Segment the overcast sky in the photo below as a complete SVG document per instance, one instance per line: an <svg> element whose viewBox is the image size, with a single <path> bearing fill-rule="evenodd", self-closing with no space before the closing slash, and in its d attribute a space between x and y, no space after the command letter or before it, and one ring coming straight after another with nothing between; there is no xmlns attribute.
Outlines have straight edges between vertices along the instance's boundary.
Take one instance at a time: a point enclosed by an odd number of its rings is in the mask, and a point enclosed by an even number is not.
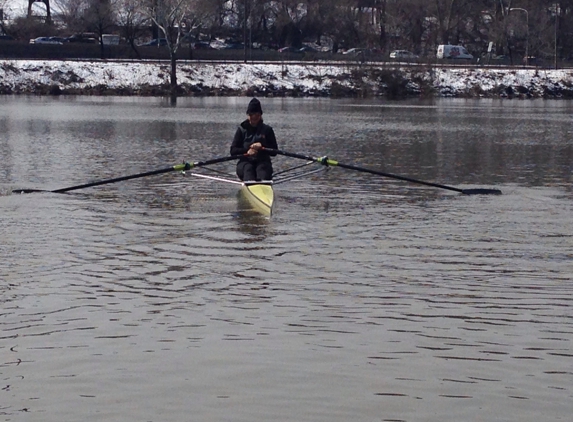
<svg viewBox="0 0 573 422"><path fill-rule="evenodd" d="M0 0L0 5L4 7L5 14L11 18L13 18L27 14L28 0ZM33 6L34 10L39 11L37 12L44 11L45 14L45 4L42 2L36 2ZM53 10L54 5L50 1L50 5Z"/></svg>
<svg viewBox="0 0 573 422"><path fill-rule="evenodd" d="M27 0L0 0L0 7L3 7L6 16L13 18L17 15L27 12ZM43 7L43 2L42 5Z"/></svg>

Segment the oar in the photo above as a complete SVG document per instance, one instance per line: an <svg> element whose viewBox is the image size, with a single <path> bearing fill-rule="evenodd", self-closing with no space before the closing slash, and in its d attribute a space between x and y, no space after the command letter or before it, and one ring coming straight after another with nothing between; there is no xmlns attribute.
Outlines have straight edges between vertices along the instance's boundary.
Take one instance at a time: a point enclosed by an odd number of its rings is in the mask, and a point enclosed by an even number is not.
<svg viewBox="0 0 573 422"><path fill-rule="evenodd" d="M23 189L13 190L12 193L25 193L40 192L63 193L75 190L123 181L133 179L166 173L174 171L186 171L194 168L228 161L240 158L240 156L226 156L203 161L199 161L191 163L186 162L184 163L161 169L130 175L109 179L101 180L74 186L48 191L44 190L30 189Z"/></svg>
<svg viewBox="0 0 573 422"><path fill-rule="evenodd" d="M348 164L339 163L338 161L324 157L315 157L278 150L264 148L267 151L281 155L305 160L314 161L321 164L329 166L337 166L343 168L396 179L424 185L445 189L468 195L483 194L488 194L499 195L503 193L497 189L486 189L482 188L466 189L462 189L450 186L418 180L403 176L391 174L366 168L356 166Z"/></svg>

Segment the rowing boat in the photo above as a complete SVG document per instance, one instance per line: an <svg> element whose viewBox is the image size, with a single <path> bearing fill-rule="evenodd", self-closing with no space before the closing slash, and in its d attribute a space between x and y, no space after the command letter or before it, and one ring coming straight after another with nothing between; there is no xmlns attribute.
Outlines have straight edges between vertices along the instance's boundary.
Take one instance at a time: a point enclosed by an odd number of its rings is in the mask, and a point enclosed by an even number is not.
<svg viewBox="0 0 573 422"><path fill-rule="evenodd" d="M241 196L249 206L253 210L265 216L271 217L273 211L274 201L273 181L243 181L232 179L227 175L224 177L211 175L198 172L189 172L188 174L195 177L205 179L233 184L241 186L239 192ZM206 170L217 173L221 173L213 169L206 168L203 170Z"/></svg>
<svg viewBox="0 0 573 422"><path fill-rule="evenodd" d="M293 153L280 150L268 150L277 154L297 159L305 160L304 164L291 167L276 173L272 181L243 182L221 177L217 177L196 172L191 173L192 175L208 179L238 184L241 185L241 194L254 211L269 217L273 214L274 196L273 185L274 185L320 172L328 171L332 167L339 167L374 175L387 177L414 183L450 190L467 195L492 194L496 195L501 194L501 190L480 188L474 189L463 189L436 183L423 181L403 176L396 175L370 169L342 163L327 157L316 157ZM203 166L203 170L209 171L221 174L222 172ZM307 169L307 166L318 166L313 169Z"/></svg>
<svg viewBox="0 0 573 422"><path fill-rule="evenodd" d="M272 185L272 181L263 181L261 182L243 182L240 191L243 196L254 209L263 215L271 217L274 203L274 193Z"/></svg>
<svg viewBox="0 0 573 422"><path fill-rule="evenodd" d="M205 171L210 171L211 175L193 171L188 174L202 178L220 181L240 185L242 195L254 210L266 216L272 216L274 201L273 185L312 174L329 170L332 167L338 167L365 173L448 190L468 195L498 195L502 193L499 189L479 188L464 189L432 182L424 181L371 169L338 162L325 156L321 157L316 157L278 150L266 149L271 153L297 159L305 160L305 163L277 172L272 181L245 182L230 178L228 174L207 166L218 164L242 158L239 156L228 156L190 163L189 162L146 172L91 182L50 191L35 189L20 189L12 190L13 193L24 193L41 192L64 193L79 189L82 189L144 177L162 174L174 171L180 171L185 174L192 169L201 169ZM308 170L304 168L313 164L316 168Z"/></svg>
<svg viewBox="0 0 573 422"><path fill-rule="evenodd" d="M305 163L276 172L272 181L242 181L231 178L229 174L207 166L202 166L201 170L184 173L199 178L238 185L240 185L239 193L240 197L248 207L248 209L256 212L266 217L272 217L275 200L273 186L282 183L320 172L328 171L329 167L308 159ZM308 166L314 166L310 170Z"/></svg>

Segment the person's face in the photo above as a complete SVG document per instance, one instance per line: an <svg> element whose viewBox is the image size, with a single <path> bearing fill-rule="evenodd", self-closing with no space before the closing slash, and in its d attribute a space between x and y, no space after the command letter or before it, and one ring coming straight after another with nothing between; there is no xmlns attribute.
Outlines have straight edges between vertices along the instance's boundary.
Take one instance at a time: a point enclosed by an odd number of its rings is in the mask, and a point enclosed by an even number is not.
<svg viewBox="0 0 573 422"><path fill-rule="evenodd" d="M249 123L253 126L257 126L260 121L262 116L261 113L249 113L248 116Z"/></svg>

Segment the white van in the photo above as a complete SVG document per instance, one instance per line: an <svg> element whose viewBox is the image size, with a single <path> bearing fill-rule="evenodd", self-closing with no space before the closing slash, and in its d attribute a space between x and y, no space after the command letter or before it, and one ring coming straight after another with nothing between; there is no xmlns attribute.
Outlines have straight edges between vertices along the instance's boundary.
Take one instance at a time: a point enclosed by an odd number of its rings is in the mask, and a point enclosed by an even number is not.
<svg viewBox="0 0 573 422"><path fill-rule="evenodd" d="M468 52L465 47L457 45L439 45L437 51L436 57L439 59L473 59L473 55Z"/></svg>
<svg viewBox="0 0 573 422"><path fill-rule="evenodd" d="M102 43L105 45L119 45L120 39L119 35L109 34L103 34L102 37Z"/></svg>

